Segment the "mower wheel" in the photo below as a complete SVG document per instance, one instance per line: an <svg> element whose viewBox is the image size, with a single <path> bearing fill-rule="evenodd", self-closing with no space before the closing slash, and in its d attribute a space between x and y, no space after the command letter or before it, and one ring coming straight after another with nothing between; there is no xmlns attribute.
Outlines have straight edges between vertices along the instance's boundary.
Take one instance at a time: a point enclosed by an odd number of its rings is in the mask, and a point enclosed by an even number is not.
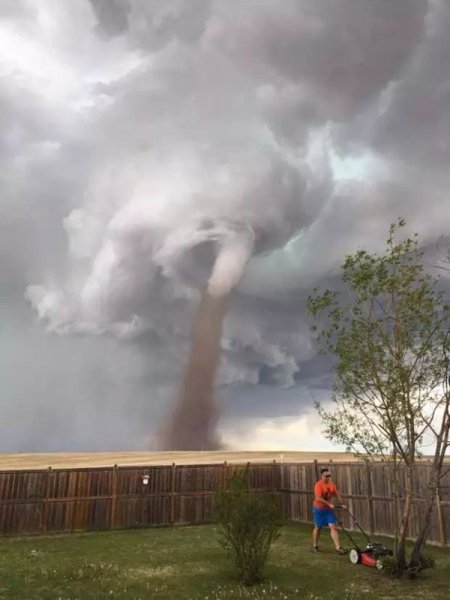
<svg viewBox="0 0 450 600"><path fill-rule="evenodd" d="M349 559L351 563L356 565L357 564L360 562L361 558L361 554L359 550L355 548L352 548L349 553Z"/></svg>

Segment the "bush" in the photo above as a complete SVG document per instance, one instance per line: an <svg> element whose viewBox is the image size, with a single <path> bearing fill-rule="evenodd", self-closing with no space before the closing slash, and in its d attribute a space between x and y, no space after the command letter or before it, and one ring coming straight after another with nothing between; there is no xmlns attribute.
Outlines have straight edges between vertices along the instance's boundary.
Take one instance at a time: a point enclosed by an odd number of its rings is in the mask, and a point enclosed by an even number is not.
<svg viewBox="0 0 450 600"><path fill-rule="evenodd" d="M270 546L279 536L279 531L283 524L279 494L273 493L258 494L249 490L248 481L248 474L244 472L236 472L229 479L227 488L220 489L216 492L214 500L215 514L220 530L219 543L230 555L235 563L240 581L246 585L251 585L263 581L263 572Z"/></svg>
<svg viewBox="0 0 450 600"><path fill-rule="evenodd" d="M421 569L424 569L435 568L435 562L434 558L427 554L422 554L420 558L420 563Z"/></svg>
<svg viewBox="0 0 450 600"><path fill-rule="evenodd" d="M423 554L420 556L420 560L419 564L409 565L406 571L406 574L409 579L415 579L420 576L422 571L426 569L435 567L435 562L433 558L428 555Z"/></svg>
<svg viewBox="0 0 450 600"><path fill-rule="evenodd" d="M393 556L386 556L380 559L381 560L383 573L390 576L397 577L405 576L410 579L414 579L418 578L424 569L433 568L435 567L435 561L431 556L422 554L419 565L405 567L407 568L402 571L399 567L396 558Z"/></svg>

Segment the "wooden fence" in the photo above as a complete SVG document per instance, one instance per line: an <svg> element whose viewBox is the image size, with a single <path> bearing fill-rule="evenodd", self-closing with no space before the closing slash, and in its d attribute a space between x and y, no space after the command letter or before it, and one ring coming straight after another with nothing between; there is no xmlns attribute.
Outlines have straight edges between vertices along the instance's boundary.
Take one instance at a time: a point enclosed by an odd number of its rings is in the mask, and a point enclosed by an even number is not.
<svg viewBox="0 0 450 600"><path fill-rule="evenodd" d="M283 510L290 520L312 522L311 506L313 485L318 477L319 464L315 463L281 464L274 462L269 464L221 465L183 465L94 468L0 471L0 535L15 535L107 529L147 527L161 525L198 524L212 521L213 495L218 486L225 485L231 473L236 470L247 469L251 489L261 491L278 491L282 494ZM332 463L333 479L339 487L351 511L368 532L391 534L394 529L394 507L389 466L385 464ZM444 546L450 544L450 474L446 474L437 497L429 540ZM414 510L409 537L414 537L420 524L430 466L422 463L416 469ZM352 524L346 515L343 524L350 528ZM400 476L400 493L404 487Z"/></svg>
<svg viewBox="0 0 450 600"><path fill-rule="evenodd" d="M405 472L400 470L398 479L399 499L396 507L392 490L392 472L389 464L381 463L334 463L330 465L333 477L343 496L350 511L365 530L370 533L392 535L395 529L395 509L399 518L403 504L405 486ZM311 491L319 474L319 468L317 464L280 465L280 490L283 494L284 512L293 521L312 522ZM450 545L450 471L443 477L433 512L429 541L444 547ZM431 464L422 463L416 466L414 474L414 503L407 538L415 538L422 522L429 478L431 474ZM354 529L352 519L342 511L343 525L349 529Z"/></svg>

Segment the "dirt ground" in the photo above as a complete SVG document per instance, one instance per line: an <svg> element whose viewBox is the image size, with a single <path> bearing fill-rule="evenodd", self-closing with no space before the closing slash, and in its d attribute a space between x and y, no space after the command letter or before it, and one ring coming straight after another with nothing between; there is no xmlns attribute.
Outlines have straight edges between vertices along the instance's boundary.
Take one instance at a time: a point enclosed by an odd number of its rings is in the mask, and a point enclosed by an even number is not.
<svg viewBox="0 0 450 600"><path fill-rule="evenodd" d="M57 468L88 467L104 467L116 464L120 466L135 465L168 465L173 463L180 464L217 464L226 461L231 464L239 464L249 462L258 463L274 461L287 463L294 462L312 462L315 458L320 462L350 462L355 460L354 456L350 453L329 452L263 451L245 451L241 452L217 451L212 452L208 451L186 452L179 451L177 452L101 452L53 453L22 453L16 454L0 453L0 470L25 469L39 469L48 467Z"/></svg>

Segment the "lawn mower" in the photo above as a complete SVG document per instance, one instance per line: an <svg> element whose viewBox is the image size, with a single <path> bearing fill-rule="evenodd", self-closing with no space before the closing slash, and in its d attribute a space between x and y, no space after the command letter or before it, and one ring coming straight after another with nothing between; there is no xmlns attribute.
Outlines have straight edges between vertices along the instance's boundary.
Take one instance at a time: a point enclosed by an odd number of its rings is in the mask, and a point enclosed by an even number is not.
<svg viewBox="0 0 450 600"><path fill-rule="evenodd" d="M344 527L341 519L337 516L338 523L346 535L353 545L353 547L349 552L349 558L351 563L356 565L360 563L370 567L375 567L380 570L383 568L382 558L386 556L392 556L393 552L381 543L373 542L359 524L355 517L347 509L347 512L354 523L363 535L367 542L365 548L360 548L348 530Z"/></svg>

